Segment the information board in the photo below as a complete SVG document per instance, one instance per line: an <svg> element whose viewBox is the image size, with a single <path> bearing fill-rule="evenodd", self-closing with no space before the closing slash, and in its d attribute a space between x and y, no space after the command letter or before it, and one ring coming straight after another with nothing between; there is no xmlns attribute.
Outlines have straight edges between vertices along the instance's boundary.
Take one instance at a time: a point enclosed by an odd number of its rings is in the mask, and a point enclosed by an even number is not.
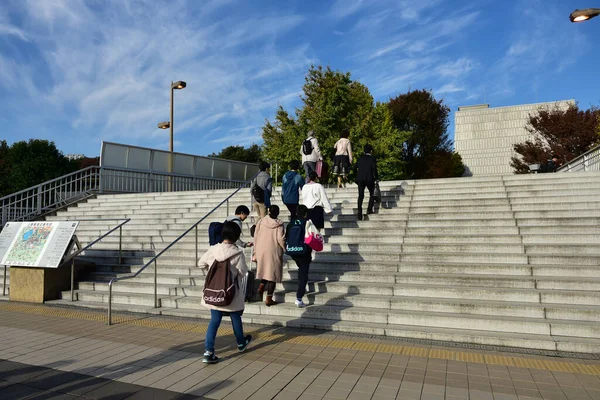
<svg viewBox="0 0 600 400"><path fill-rule="evenodd" d="M72 237L76 230L79 223L78 221L54 221L50 222L7 222L0 235L0 265L32 267L57 268L61 263Z"/></svg>

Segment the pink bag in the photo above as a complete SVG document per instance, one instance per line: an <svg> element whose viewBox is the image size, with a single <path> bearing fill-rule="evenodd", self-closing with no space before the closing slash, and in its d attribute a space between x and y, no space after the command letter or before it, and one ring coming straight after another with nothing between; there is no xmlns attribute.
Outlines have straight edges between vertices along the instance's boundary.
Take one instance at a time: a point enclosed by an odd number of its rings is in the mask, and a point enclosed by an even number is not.
<svg viewBox="0 0 600 400"><path fill-rule="evenodd" d="M318 160L316 164L316 172L318 177L321 177L322 173L323 162L322 160Z"/></svg>
<svg viewBox="0 0 600 400"><path fill-rule="evenodd" d="M315 251L319 252L323 250L324 240L322 236L318 231L318 230L314 225L311 220L307 220L305 228L305 238L304 243Z"/></svg>

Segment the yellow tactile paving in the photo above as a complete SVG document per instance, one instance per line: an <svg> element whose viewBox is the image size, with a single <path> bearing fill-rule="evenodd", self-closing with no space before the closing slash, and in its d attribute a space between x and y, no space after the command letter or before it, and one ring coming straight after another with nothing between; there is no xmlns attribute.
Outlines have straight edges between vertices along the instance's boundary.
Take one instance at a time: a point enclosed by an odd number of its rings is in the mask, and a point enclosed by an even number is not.
<svg viewBox="0 0 600 400"><path fill-rule="evenodd" d="M257 328L252 328L248 330L259 339L274 342L283 342L293 344L302 344L314 346L394 354L401 354L410 356L496 365L512 366L533 369L566 372L600 376L600 365L590 365L582 363L554 361L528 357L492 355L463 351L453 351L441 349L391 344L374 343L365 341L340 339L331 336L327 337L310 335L282 334ZM50 307L39 305L6 302L0 304L0 310L74 319L79 319L102 322L106 322L106 314L102 313ZM114 315L113 320L114 324L122 324L184 332L205 333L208 325L204 322L199 323L183 321L157 319L150 316L134 316ZM227 327L221 327L219 333L225 335L233 335L232 329Z"/></svg>

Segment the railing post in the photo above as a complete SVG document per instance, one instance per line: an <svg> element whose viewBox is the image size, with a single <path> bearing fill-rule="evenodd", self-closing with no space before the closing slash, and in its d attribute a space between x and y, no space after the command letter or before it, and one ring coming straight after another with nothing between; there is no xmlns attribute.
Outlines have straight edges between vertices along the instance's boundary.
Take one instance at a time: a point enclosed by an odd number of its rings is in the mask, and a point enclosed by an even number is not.
<svg viewBox="0 0 600 400"><path fill-rule="evenodd" d="M6 283L7 267L8 266L4 265L4 271L3 288L3 296L7 295L6 294Z"/></svg>
<svg viewBox="0 0 600 400"><path fill-rule="evenodd" d="M155 259L154 264L154 308L158 308L157 289L157 263Z"/></svg>
<svg viewBox="0 0 600 400"><path fill-rule="evenodd" d="M110 282L109 280L108 291L108 324L109 326L112 325L112 290L113 280L111 280Z"/></svg>
<svg viewBox="0 0 600 400"><path fill-rule="evenodd" d="M119 228L119 255L118 264L121 265L122 263L122 224Z"/></svg>
<svg viewBox="0 0 600 400"><path fill-rule="evenodd" d="M195 267L198 261L198 225L196 225L195 230L195 262L194 267Z"/></svg>
<svg viewBox="0 0 600 400"><path fill-rule="evenodd" d="M99 193L102 194L104 193L104 176L103 169L99 167L98 171L99 189Z"/></svg>
<svg viewBox="0 0 600 400"><path fill-rule="evenodd" d="M230 215L229 212L229 199L227 199L226 207L227 217Z"/></svg>
<svg viewBox="0 0 600 400"><path fill-rule="evenodd" d="M75 301L74 300L74 274L75 258L72 259L71 268L71 302Z"/></svg>
<svg viewBox="0 0 600 400"><path fill-rule="evenodd" d="M41 189L41 185L38 185L37 188L37 213L38 215L41 214L42 206L42 200Z"/></svg>
<svg viewBox="0 0 600 400"><path fill-rule="evenodd" d="M1 228L3 228L6 223L7 221L8 223L8 206L2 206L2 218L1 222L2 224L0 227Z"/></svg>

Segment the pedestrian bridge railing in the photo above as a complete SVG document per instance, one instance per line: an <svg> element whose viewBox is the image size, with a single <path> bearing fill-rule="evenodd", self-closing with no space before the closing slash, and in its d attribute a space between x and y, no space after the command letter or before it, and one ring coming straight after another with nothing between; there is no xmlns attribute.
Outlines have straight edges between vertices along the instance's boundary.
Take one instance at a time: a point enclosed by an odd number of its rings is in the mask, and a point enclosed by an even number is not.
<svg viewBox="0 0 600 400"><path fill-rule="evenodd" d="M569 172L592 171L600 171L600 145L591 149L585 153L571 160L567 163L558 168L556 172Z"/></svg>
<svg viewBox="0 0 600 400"><path fill-rule="evenodd" d="M86 168L45 182L4 197L0 198L1 222L0 229L9 221L23 221L34 220L65 207L100 193L136 193L225 189L236 188L245 181L157 172L98 166L91 166Z"/></svg>

